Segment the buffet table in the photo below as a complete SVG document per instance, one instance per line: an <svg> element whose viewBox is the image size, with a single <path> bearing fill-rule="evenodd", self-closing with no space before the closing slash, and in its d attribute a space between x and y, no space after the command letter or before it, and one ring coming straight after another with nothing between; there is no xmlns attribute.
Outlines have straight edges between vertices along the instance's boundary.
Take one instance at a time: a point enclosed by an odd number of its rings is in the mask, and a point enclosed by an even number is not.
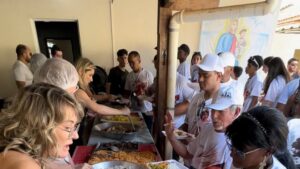
<svg viewBox="0 0 300 169"><path fill-rule="evenodd" d="M119 139L115 139L106 137L102 135L101 134L96 128L95 126L96 126L100 124L107 123L104 121L100 119L102 118L96 118L93 125L94 126L92 130L88 141L88 145L84 146L77 146L72 158L73 158L74 163L77 164L85 162L94 163L90 161L92 157L93 159L93 154L97 151L110 151L109 146L110 148L110 144L113 145L123 144L132 146L136 146L135 147L133 152L141 153L142 155L148 152L152 152L156 156L150 161L160 161L161 157L158 152L155 146L154 141L148 129L141 113L138 113L138 115L141 119L141 120L136 131L134 135L130 137L123 137ZM110 152L113 153L115 152Z"/></svg>

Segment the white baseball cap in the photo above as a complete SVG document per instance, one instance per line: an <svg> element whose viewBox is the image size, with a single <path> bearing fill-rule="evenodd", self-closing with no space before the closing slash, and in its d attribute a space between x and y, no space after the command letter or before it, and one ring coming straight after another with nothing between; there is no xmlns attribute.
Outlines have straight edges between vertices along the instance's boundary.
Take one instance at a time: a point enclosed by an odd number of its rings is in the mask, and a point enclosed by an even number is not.
<svg viewBox="0 0 300 169"><path fill-rule="evenodd" d="M219 55L219 56L223 65L223 67L225 67L229 66L234 67L235 63L235 56L230 52L224 52Z"/></svg>
<svg viewBox="0 0 300 169"><path fill-rule="evenodd" d="M214 54L206 54L200 64L196 66L198 66L201 69L205 71L214 71L218 72L223 73L224 71L221 61L221 60L218 55Z"/></svg>
<svg viewBox="0 0 300 169"><path fill-rule="evenodd" d="M243 94L237 90L236 89L235 85L228 85L230 86L222 87L220 88L217 95L213 100L211 104L206 106L207 108L217 110L223 110L230 107L230 106L235 105L243 105L243 99L239 96Z"/></svg>

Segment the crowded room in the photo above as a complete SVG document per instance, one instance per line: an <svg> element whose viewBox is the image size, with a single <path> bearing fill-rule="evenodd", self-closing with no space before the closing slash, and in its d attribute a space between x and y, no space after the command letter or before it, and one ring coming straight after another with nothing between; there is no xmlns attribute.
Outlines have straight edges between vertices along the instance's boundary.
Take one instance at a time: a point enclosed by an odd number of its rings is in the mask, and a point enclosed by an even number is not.
<svg viewBox="0 0 300 169"><path fill-rule="evenodd" d="M0 169L300 169L300 1L296 0L89 0L60 0L42 1L34 0L18 1L2 0L0 13L2 22L0 48Z"/></svg>

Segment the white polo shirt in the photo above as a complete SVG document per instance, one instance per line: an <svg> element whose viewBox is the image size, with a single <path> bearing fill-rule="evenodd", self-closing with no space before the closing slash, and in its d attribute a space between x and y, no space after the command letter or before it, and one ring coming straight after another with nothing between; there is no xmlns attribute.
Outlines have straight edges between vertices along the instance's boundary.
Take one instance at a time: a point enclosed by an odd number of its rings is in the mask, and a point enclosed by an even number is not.
<svg viewBox="0 0 300 169"><path fill-rule="evenodd" d="M20 81L25 82L25 86L31 85L33 80L33 75L28 66L24 63L19 60L18 60L14 63L13 68L13 73L15 81Z"/></svg>

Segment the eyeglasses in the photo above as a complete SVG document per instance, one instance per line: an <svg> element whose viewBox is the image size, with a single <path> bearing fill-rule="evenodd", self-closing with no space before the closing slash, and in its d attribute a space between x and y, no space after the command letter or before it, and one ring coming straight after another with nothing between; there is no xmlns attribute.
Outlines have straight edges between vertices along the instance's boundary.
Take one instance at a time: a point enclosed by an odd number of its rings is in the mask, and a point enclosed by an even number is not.
<svg viewBox="0 0 300 169"><path fill-rule="evenodd" d="M80 127L80 124L76 124L75 127L69 128L70 127L66 128L59 128L62 130L68 132L68 139L72 138L72 136L74 132L78 132Z"/></svg>
<svg viewBox="0 0 300 169"><path fill-rule="evenodd" d="M231 142L228 138L226 141L229 148L232 152L236 152L235 153L239 158L244 159L245 159L246 155L250 154L259 150L263 148L256 148L256 149L245 152L239 150L232 146Z"/></svg>

